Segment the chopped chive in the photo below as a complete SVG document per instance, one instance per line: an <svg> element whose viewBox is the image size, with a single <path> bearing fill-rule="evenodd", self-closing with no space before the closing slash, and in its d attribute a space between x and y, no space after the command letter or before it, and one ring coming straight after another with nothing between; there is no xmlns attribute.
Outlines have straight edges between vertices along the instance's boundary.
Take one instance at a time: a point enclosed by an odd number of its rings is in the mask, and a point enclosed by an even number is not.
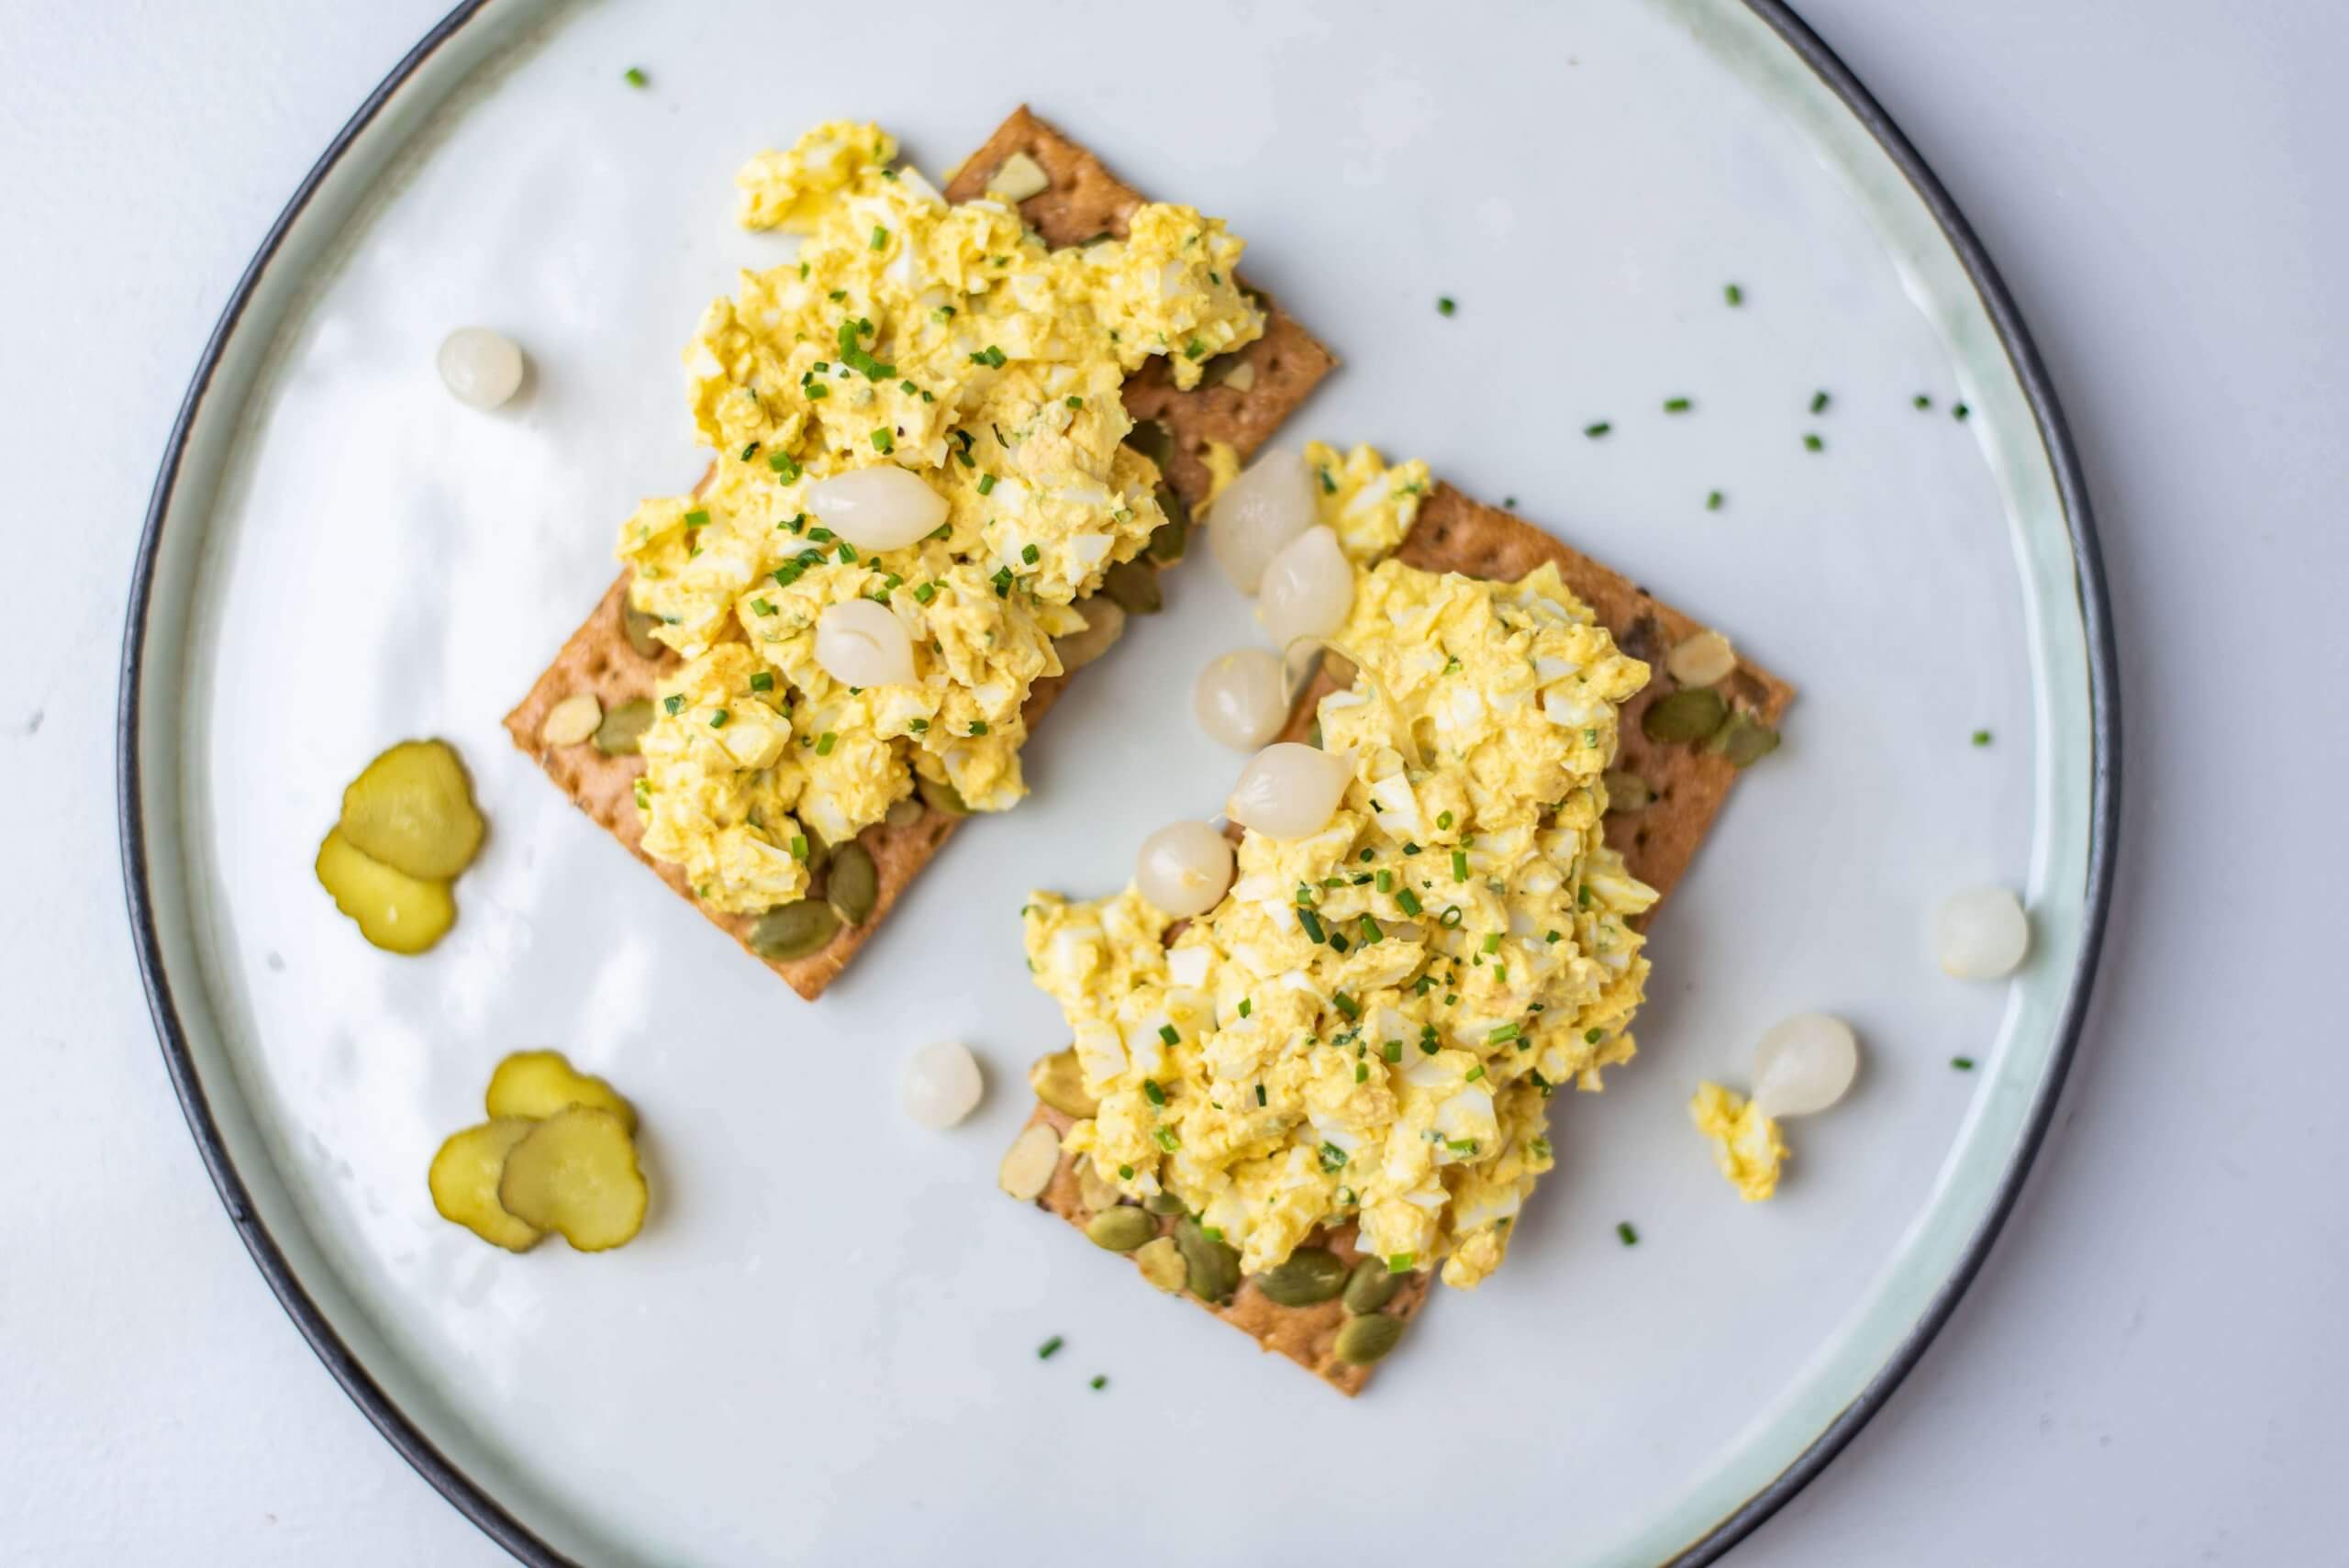
<svg viewBox="0 0 2349 1568"><path fill-rule="evenodd" d="M1802 438L1805 450L1815 453L1823 450L1824 443L1822 438L1816 433L1806 433Z"/></svg>
<svg viewBox="0 0 2349 1568"><path fill-rule="evenodd" d="M684 519L685 526L690 528L698 528L707 525L710 520L710 515L707 510L698 508L685 512Z"/></svg>
<svg viewBox="0 0 2349 1568"><path fill-rule="evenodd" d="M1367 1081L1368 1070L1365 1062L1358 1062L1355 1070L1354 1079L1357 1084Z"/></svg>
<svg viewBox="0 0 2349 1568"><path fill-rule="evenodd" d="M1297 910L1297 917L1309 940L1317 945L1326 941L1326 934L1318 916L1311 910L1299 905Z"/></svg>
<svg viewBox="0 0 2349 1568"><path fill-rule="evenodd" d="M1824 412L1831 404L1830 394L1823 390L1817 391L1809 404L1809 411L1815 415Z"/></svg>
<svg viewBox="0 0 2349 1568"><path fill-rule="evenodd" d="M829 396L829 386L820 383L808 384L805 389L805 395L811 400L821 399Z"/></svg>
<svg viewBox="0 0 2349 1568"><path fill-rule="evenodd" d="M1342 1169L1349 1162L1349 1158L1345 1151L1333 1143L1326 1140L1320 1146L1319 1151L1319 1162L1325 1173Z"/></svg>
<svg viewBox="0 0 2349 1568"><path fill-rule="evenodd" d="M1383 929L1372 915L1365 913L1359 918L1359 927L1364 944L1374 944L1382 940L1385 934Z"/></svg>
<svg viewBox="0 0 2349 1568"><path fill-rule="evenodd" d="M804 862L809 860L811 851L808 840L803 835L794 835L790 841L789 848L792 857Z"/></svg>
<svg viewBox="0 0 2349 1568"><path fill-rule="evenodd" d="M1022 546L1021 558L1024 563L1031 565L1036 564L1040 559L1040 551L1038 546L1031 542Z"/></svg>
<svg viewBox="0 0 2349 1568"><path fill-rule="evenodd" d="M1975 1066L1974 1059L1965 1056L1952 1057L1950 1064L1955 1070L1963 1072L1971 1072Z"/></svg>
<svg viewBox="0 0 2349 1568"><path fill-rule="evenodd" d="M1162 1025L1157 1033L1165 1044L1172 1046L1179 1043L1180 1038L1179 1032L1171 1025Z"/></svg>
<svg viewBox="0 0 2349 1568"><path fill-rule="evenodd" d="M1468 864L1465 851L1455 848L1452 852L1452 865L1454 880L1465 882L1468 875Z"/></svg>
<svg viewBox="0 0 2349 1568"><path fill-rule="evenodd" d="M1921 411L1931 409L1932 401L1929 395L1920 393L1913 397L1912 402L1915 408Z"/></svg>
<svg viewBox="0 0 2349 1568"><path fill-rule="evenodd" d="M1047 1340L1038 1348L1037 1354L1040 1360L1049 1359L1063 1346L1064 1340L1062 1336L1054 1335Z"/></svg>
<svg viewBox="0 0 2349 1568"><path fill-rule="evenodd" d="M1440 315L1449 317L1456 312L1456 301L1449 296L1439 296L1436 302L1436 307Z"/></svg>
<svg viewBox="0 0 2349 1568"><path fill-rule="evenodd" d="M892 452L894 449L894 442L891 431L887 427L875 428L871 434L872 443L876 450L885 454Z"/></svg>
<svg viewBox="0 0 2349 1568"><path fill-rule="evenodd" d="M1724 493L1717 489L1708 493L1705 506L1709 511L1717 511L1722 508L1725 499Z"/></svg>
<svg viewBox="0 0 2349 1568"><path fill-rule="evenodd" d="M1382 1047L1382 1053L1386 1061L1391 1063L1400 1062L1403 1049L1402 1042L1398 1040L1386 1041Z"/></svg>
<svg viewBox="0 0 2349 1568"><path fill-rule="evenodd" d="M1977 748L1989 746L1992 742L1993 735L1989 729L1985 728L1973 731L1972 744Z"/></svg>
<svg viewBox="0 0 2349 1568"><path fill-rule="evenodd" d="M673 716L680 712L685 700L681 693L664 697L662 705L665 712Z"/></svg>
<svg viewBox="0 0 2349 1568"><path fill-rule="evenodd" d="M1604 1030L1598 1028L1594 1027L1586 1030L1584 1038L1586 1044L1598 1044L1604 1037Z"/></svg>
<svg viewBox="0 0 2349 1568"><path fill-rule="evenodd" d="M990 494L996 484L996 477L991 473L982 473L977 482L977 493L983 496Z"/></svg>
<svg viewBox="0 0 2349 1568"><path fill-rule="evenodd" d="M1616 1232L1622 1244L1626 1246L1632 1246L1637 1244L1639 1239L1637 1231L1629 1221L1618 1223Z"/></svg>
<svg viewBox="0 0 2349 1568"><path fill-rule="evenodd" d="M1072 395L1065 399L1065 406L1073 410L1082 410L1085 405L1082 396Z"/></svg>
<svg viewBox="0 0 2349 1568"><path fill-rule="evenodd" d="M926 582L916 586L913 592L918 602L926 605L935 597L936 586L933 583Z"/></svg>
<svg viewBox="0 0 2349 1568"><path fill-rule="evenodd" d="M624 81L631 87L641 89L648 85L649 80L647 74L642 69L631 66L624 72Z"/></svg>
<svg viewBox="0 0 2349 1568"><path fill-rule="evenodd" d="M1586 426L1583 432L1586 438L1595 439L1604 438L1611 429L1611 423L1602 420Z"/></svg>
<svg viewBox="0 0 2349 1568"><path fill-rule="evenodd" d="M1453 929L1462 925L1463 914L1458 906L1453 905L1445 907L1440 917L1440 923L1447 929Z"/></svg>
<svg viewBox="0 0 2349 1568"><path fill-rule="evenodd" d="M1344 934L1339 931L1331 931L1329 935L1329 945L1337 952L1341 954L1349 951L1352 945Z"/></svg>
<svg viewBox="0 0 2349 1568"><path fill-rule="evenodd" d="M1952 413L1954 418L1962 421L1969 417L1970 410L1969 406L1963 402L1959 402L1953 405Z"/></svg>
<svg viewBox="0 0 2349 1568"><path fill-rule="evenodd" d="M1486 1077L1486 1070L1480 1063L1469 1071L1464 1077L1464 1082L1475 1082Z"/></svg>
<svg viewBox="0 0 2349 1568"><path fill-rule="evenodd" d="M1483 954L1496 954L1499 950L1502 939L1501 933L1494 932L1484 936L1481 944Z"/></svg>
<svg viewBox="0 0 2349 1568"><path fill-rule="evenodd" d="M750 686L752 691L761 693L771 692L774 686L774 676L772 672L766 671L753 672L750 679Z"/></svg>
<svg viewBox="0 0 2349 1568"><path fill-rule="evenodd" d="M1663 405L1664 411L1669 414L1678 414L1689 411L1692 406L1692 400L1684 396L1666 399Z"/></svg>
<svg viewBox="0 0 2349 1568"><path fill-rule="evenodd" d="M1096 1391L1103 1390L1108 1385L1108 1378L1102 1374L1097 1374L1089 1380L1089 1387Z"/></svg>
<svg viewBox="0 0 2349 1568"><path fill-rule="evenodd" d="M1118 1167L1120 1180L1130 1180L1134 1174L1134 1169L1130 1164L1121 1164Z"/></svg>
<svg viewBox="0 0 2349 1568"><path fill-rule="evenodd" d="M983 737L988 733L988 727L985 721L980 720L973 720L968 732L971 737Z"/></svg>
<svg viewBox="0 0 2349 1568"><path fill-rule="evenodd" d="M835 732L826 731L819 736L814 748L816 754L821 757L829 756L836 746L837 737Z"/></svg>
<svg viewBox="0 0 2349 1568"><path fill-rule="evenodd" d="M888 241L888 230L885 227L876 225L872 231L869 246L871 250L877 251L885 249Z"/></svg>
<svg viewBox="0 0 2349 1568"><path fill-rule="evenodd" d="M1743 302L1743 294L1741 286L1735 283L1729 283L1724 289L1724 297L1727 304L1732 307L1740 306Z"/></svg>
<svg viewBox="0 0 2349 1568"><path fill-rule="evenodd" d="M1382 868L1375 873L1375 881L1377 891L1384 893L1392 891L1393 876L1391 871Z"/></svg>
<svg viewBox="0 0 2349 1568"><path fill-rule="evenodd" d="M1519 1039L1522 1029L1517 1022L1511 1022L1496 1028L1488 1032L1486 1043L1489 1045L1507 1043Z"/></svg>
<svg viewBox="0 0 2349 1568"><path fill-rule="evenodd" d="M787 452L778 450L769 454L768 466L786 483L794 482L799 478L802 472L801 467Z"/></svg>
<svg viewBox="0 0 2349 1568"><path fill-rule="evenodd" d="M1239 1001L1236 1011L1239 1017L1243 1019L1251 1016L1252 1009L1252 1003L1250 998L1244 997Z"/></svg>
<svg viewBox="0 0 2349 1568"><path fill-rule="evenodd" d="M1261 1107L1264 1106L1267 1103L1266 1090L1261 1083L1255 1085L1256 1103Z"/></svg>
<svg viewBox="0 0 2349 1568"><path fill-rule="evenodd" d="M1398 891L1396 895L1397 904L1408 915L1415 917L1421 913L1422 906L1416 894L1407 887Z"/></svg>
<svg viewBox="0 0 2349 1568"><path fill-rule="evenodd" d="M1179 1141L1173 1129L1162 1126L1154 1129L1153 1138L1163 1151L1172 1152L1177 1149Z"/></svg>
<svg viewBox="0 0 2349 1568"><path fill-rule="evenodd" d="M1358 1019L1361 1015L1361 1005L1347 993L1341 990L1334 993L1331 999L1333 1006L1350 1021Z"/></svg>
<svg viewBox="0 0 2349 1568"><path fill-rule="evenodd" d="M837 559L843 563L854 563L859 558L857 552L847 540L839 540L836 546Z"/></svg>
<svg viewBox="0 0 2349 1568"><path fill-rule="evenodd" d="M1152 1106L1161 1106L1166 1105L1167 1097L1163 1089L1154 1080L1145 1079L1142 1085L1145 1096Z"/></svg>
<svg viewBox="0 0 2349 1568"><path fill-rule="evenodd" d="M708 721L710 728L723 728L730 718L730 712L723 707L714 710Z"/></svg>
<svg viewBox="0 0 2349 1568"><path fill-rule="evenodd" d="M1410 1271L1414 1265L1415 1258L1412 1252L1399 1252L1386 1259L1389 1274L1400 1274Z"/></svg>

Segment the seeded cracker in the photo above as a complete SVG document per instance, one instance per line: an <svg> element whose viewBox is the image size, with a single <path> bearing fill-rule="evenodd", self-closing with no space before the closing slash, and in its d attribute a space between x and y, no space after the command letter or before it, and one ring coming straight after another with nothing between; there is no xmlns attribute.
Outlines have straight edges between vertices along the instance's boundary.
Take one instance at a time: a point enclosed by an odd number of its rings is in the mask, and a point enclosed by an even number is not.
<svg viewBox="0 0 2349 1568"><path fill-rule="evenodd" d="M681 869L644 856L633 788L644 767L636 755L607 756L589 743L552 747L541 738L546 715L555 705L579 693L594 694L606 712L651 694L658 678L678 663L672 651L649 660L631 648L621 623L628 578L622 575L505 722L518 747L536 759L564 793L685 898L693 897ZM1155 360L1126 384L1125 401L1133 417L1161 419L1174 436L1168 481L1194 508L1205 503L1208 475L1197 453L1208 439L1227 443L1243 459L1256 450L1335 363L1330 354L1269 301L1264 336L1228 359L1254 367L1244 392L1225 384L1176 392ZM990 177L1014 152L1024 152L1045 172L1050 185L1019 205L1023 217L1052 246L1064 246L1124 231L1129 216L1144 198L1112 176L1097 158L1021 107L960 169L944 192L955 202L982 196ZM957 819L928 808L903 828L876 823L858 837L878 872L878 895L871 916L808 957L767 965L811 1001L836 977L952 831ZM756 917L703 909L703 914L746 945ZM1057 677L1035 684L1024 714L1031 725L1052 703L1062 683Z"/></svg>
<svg viewBox="0 0 2349 1568"><path fill-rule="evenodd" d="M1397 553L1407 563L1422 570L1513 581L1547 561L1556 562L1566 585L1588 605L1623 649L1651 664L1651 684L1622 708L1616 768L1643 779L1653 797L1642 809L1610 811L1606 836L1633 875L1665 895L1676 884L1724 803L1739 771L1727 761L1691 745L1653 742L1639 723L1648 706L1676 688L1664 663L1670 648L1707 628L1510 512L1476 503L1448 484L1437 485ZM1353 1366L1336 1358L1334 1341L1349 1318L1338 1301L1291 1308L1273 1302L1246 1281L1227 1307L1200 1303L1257 1340L1264 1350L1279 1351L1349 1396L1359 1394L1375 1367ZM1791 685L1742 658L1717 685L1731 706L1776 728L1794 695ZM1083 1205L1074 1158L1065 1153L1037 1205L1083 1229L1093 1213ZM1295 704L1282 739L1306 740L1322 697L1350 683L1352 671L1324 667ZM1431 1273L1407 1275L1386 1312L1408 1322L1419 1310L1433 1284ZM1326 1246L1353 1262L1352 1227L1333 1234L1315 1231L1304 1244ZM1031 1118L1064 1134L1074 1118L1040 1104Z"/></svg>

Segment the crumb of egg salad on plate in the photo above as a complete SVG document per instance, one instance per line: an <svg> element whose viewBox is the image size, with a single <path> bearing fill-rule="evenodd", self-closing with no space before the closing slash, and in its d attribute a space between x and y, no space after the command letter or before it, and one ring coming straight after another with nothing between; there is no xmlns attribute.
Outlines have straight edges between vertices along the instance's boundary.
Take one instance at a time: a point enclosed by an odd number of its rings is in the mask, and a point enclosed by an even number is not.
<svg viewBox="0 0 2349 1568"><path fill-rule="evenodd" d="M1701 1083L1688 1107L1697 1129L1712 1142L1716 1165L1747 1203L1768 1200L1776 1191L1781 1167L1790 1154L1776 1121L1747 1098L1713 1082Z"/></svg>
<svg viewBox="0 0 2349 1568"><path fill-rule="evenodd" d="M1179 205L1139 206L1124 238L1053 251L1000 199L948 205L877 127L836 121L751 162L739 176L744 223L802 235L796 260L740 277L735 295L709 306L688 356L693 417L716 462L694 494L646 501L622 528L617 553L633 571L629 602L685 662L662 681L639 748L648 765L638 791L646 853L683 868L700 899L719 911L760 912L800 898L825 846L843 844L916 791L943 809L1001 811L1022 798L1023 709L1034 683L1064 671L1053 640L1087 628L1084 601L1164 522L1155 464L1128 445L1122 384L1149 358L1163 357L1177 388L1197 385L1206 362L1261 337L1266 317L1234 278L1242 243L1219 222Z"/></svg>
<svg viewBox="0 0 2349 1568"><path fill-rule="evenodd" d="M1351 600L1323 641L1355 668L1353 684L1320 703L1321 751L1262 772L1271 790L1328 788L1300 813L1296 794L1245 819L1226 894L1167 940L1172 917L1136 885L1090 903L1039 892L1024 910L1026 949L1037 983L1063 1006L1093 1114L1071 1127L1065 1142L1131 1198L1171 1195L1233 1248L1250 1275L1279 1266L1315 1229L1358 1225L1357 1245L1397 1273L1440 1269L1445 1284L1473 1288L1502 1262L1514 1218L1552 1160L1547 1102L1558 1088L1598 1089L1602 1069L1630 1061L1648 964L1634 921L1657 897L1603 841L1606 786L1621 706L1647 684L1648 666L1624 654L1547 563L1513 584L1428 573L1390 559L1429 487L1426 467L1316 444L1306 449L1319 526L1331 530L1353 570Z"/></svg>

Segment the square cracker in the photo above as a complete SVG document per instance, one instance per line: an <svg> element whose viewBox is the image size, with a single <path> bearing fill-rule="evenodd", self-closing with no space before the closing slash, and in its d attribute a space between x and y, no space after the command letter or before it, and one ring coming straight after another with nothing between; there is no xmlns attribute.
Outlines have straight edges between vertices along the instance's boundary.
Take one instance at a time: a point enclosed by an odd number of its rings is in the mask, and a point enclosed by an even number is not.
<svg viewBox="0 0 2349 1568"><path fill-rule="evenodd" d="M1549 561L1621 646L1652 665L1651 684L1623 709L1616 767L1637 773L1650 784L1654 799L1642 811L1609 813L1606 834L1635 876L1665 895L1677 884L1720 809L1738 773L1734 765L1689 745L1659 743L1647 738L1638 721L1648 705L1676 686L1664 666L1664 653L1705 625L1514 514L1473 501L1448 484L1437 485L1397 553L1407 563L1426 571L1513 581ZM1269 1350L1287 1356L1350 1396L1359 1393L1375 1369L1337 1361L1333 1340L1347 1318L1338 1302L1291 1308L1271 1302L1250 1281L1228 1306L1200 1303ZM1791 685L1743 658L1720 686L1733 704L1776 728L1794 695ZM1320 698L1352 682L1351 672L1329 667L1343 662L1331 658L1298 696L1282 738L1301 740L1314 726ZM1092 1216L1081 1200L1072 1155L1065 1152L1038 1205L1082 1229ZM1419 1310L1431 1290L1431 1275L1413 1273L1387 1310L1408 1321ZM1308 1240L1354 1260L1352 1226L1331 1236L1317 1232ZM1064 1134L1074 1119L1040 1104L1033 1117Z"/></svg>
<svg viewBox="0 0 2349 1568"><path fill-rule="evenodd" d="M682 896L693 897L682 871L645 855L632 788L645 768L639 756L607 756L589 743L551 747L540 736L547 711L568 695L592 691L607 709L652 694L657 680L677 663L671 651L646 660L629 644L622 623L628 577L624 572L505 722L518 747L532 756L568 795ZM1156 359L1126 383L1125 399L1134 417L1163 420L1174 438L1167 481L1195 507L1208 496L1208 471L1199 458L1210 441L1229 445L1243 459L1257 449L1336 362L1330 353L1268 300L1264 337L1225 359L1254 367L1243 391L1229 383L1178 392ZM962 167L945 189L953 202L976 198L1005 158L1024 151L1043 169L1052 183L1019 206L1023 218L1054 247L1079 243L1102 234L1120 234L1141 198L1088 151L1021 107L1018 109ZM928 808L901 828L878 823L859 835L878 873L878 897L871 916L809 956L788 962L763 961L802 996L812 1001L838 975L954 829L957 818ZM745 945L756 917L721 913L693 900L705 915ZM1024 716L1032 726L1055 697L1062 681L1055 677L1034 685Z"/></svg>

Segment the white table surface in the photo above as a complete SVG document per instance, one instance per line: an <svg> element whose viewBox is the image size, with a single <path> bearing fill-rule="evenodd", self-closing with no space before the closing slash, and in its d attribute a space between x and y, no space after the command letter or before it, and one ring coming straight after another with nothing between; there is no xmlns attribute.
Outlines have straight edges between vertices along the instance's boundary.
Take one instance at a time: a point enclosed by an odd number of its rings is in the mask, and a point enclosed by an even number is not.
<svg viewBox="0 0 2349 1568"><path fill-rule="evenodd" d="M2221 6L2213 0L1811 0L1803 9L1902 123L1972 217L2024 306L2065 402L2092 477L2121 631L2126 706L2124 864L2099 1004L2050 1143L1982 1276L1907 1385L1828 1473L1732 1556L1740 1565L2337 1562L2336 1491L2349 1459L2349 1223L2333 1081L2349 1029L2329 992L2343 936L2340 780L2349 773L2349 640L2335 610L2349 576L2349 203L2343 200L2349 10L2318 0ZM116 651L134 539L163 439L200 344L255 242L332 130L441 9L440 2L16 0L0 10L0 468L18 651L0 716L10 878L23 896L0 914L8 1120L0 1190L0 1564L494 1564L507 1560L407 1469L330 1382L277 1308L212 1195L168 1086L139 994L123 915L111 785Z"/></svg>

